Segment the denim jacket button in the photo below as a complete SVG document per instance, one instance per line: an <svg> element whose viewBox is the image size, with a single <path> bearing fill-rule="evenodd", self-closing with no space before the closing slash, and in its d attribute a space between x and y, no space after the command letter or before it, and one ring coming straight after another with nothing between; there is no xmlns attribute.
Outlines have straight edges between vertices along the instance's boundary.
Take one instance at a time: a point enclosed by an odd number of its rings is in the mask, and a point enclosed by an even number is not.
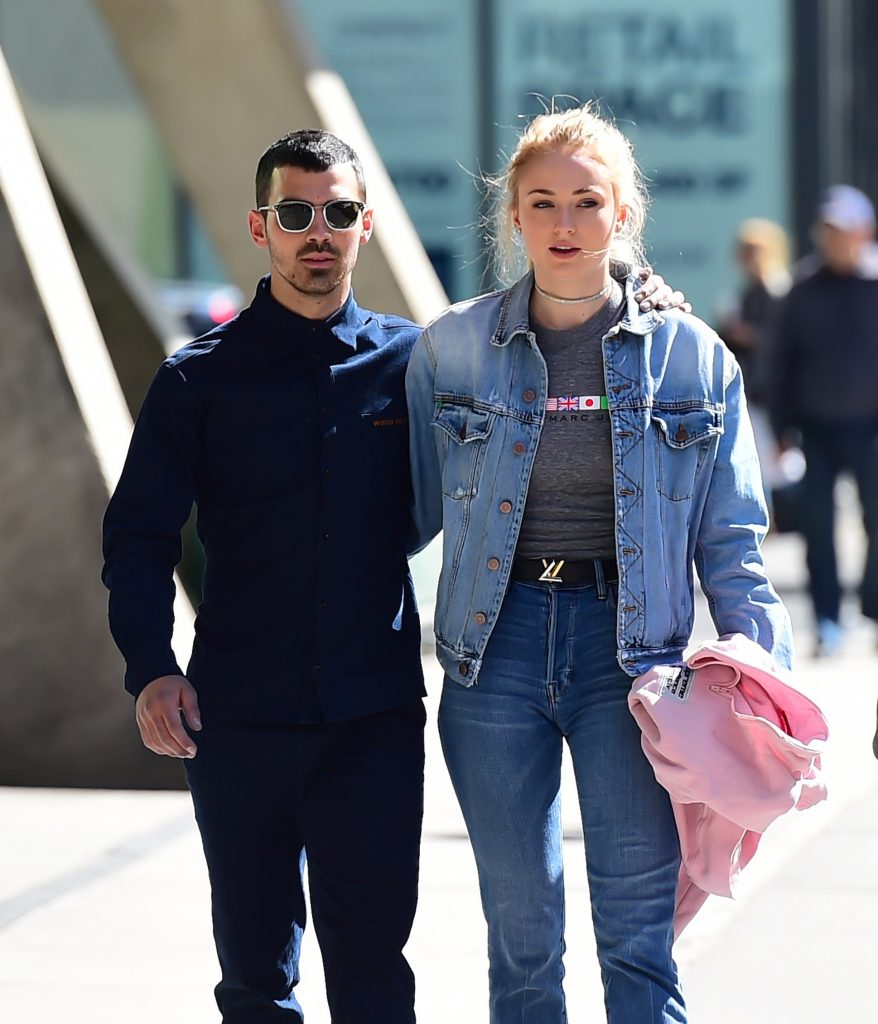
<svg viewBox="0 0 878 1024"><path fill-rule="evenodd" d="M507 514L511 512L513 507L511 502L507 500L503 500L499 505L499 509L502 513Z"/></svg>
<svg viewBox="0 0 878 1024"><path fill-rule="evenodd" d="M479 625L483 625L487 622L487 617L485 613L481 612L477 612L474 616L475 623Z"/></svg>
<svg viewBox="0 0 878 1024"><path fill-rule="evenodd" d="M469 674L469 666L465 663L461 663L458 670L460 675L464 676Z"/></svg>
<svg viewBox="0 0 878 1024"><path fill-rule="evenodd" d="M492 557L487 562L487 568L492 571L498 570L500 566L500 562L498 558Z"/></svg>
<svg viewBox="0 0 878 1024"><path fill-rule="evenodd" d="M523 396L524 400L529 403L533 402L536 397L536 393L534 389L529 388L524 391Z"/></svg>
<svg viewBox="0 0 878 1024"><path fill-rule="evenodd" d="M516 442L513 446L513 452L517 455L523 454L526 449L525 443L520 442Z"/></svg>

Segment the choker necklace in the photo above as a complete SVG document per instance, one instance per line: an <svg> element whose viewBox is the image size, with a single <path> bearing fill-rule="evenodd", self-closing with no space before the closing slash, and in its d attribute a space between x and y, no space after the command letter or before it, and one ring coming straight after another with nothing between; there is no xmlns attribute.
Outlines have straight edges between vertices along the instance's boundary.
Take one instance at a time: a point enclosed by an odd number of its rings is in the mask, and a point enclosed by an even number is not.
<svg viewBox="0 0 878 1024"><path fill-rule="evenodd" d="M604 297L609 294L612 286L612 280L598 291L590 295L576 298L565 298L554 295L545 291L534 281L534 290L541 296L550 301L560 304L570 305L591 302Z"/></svg>

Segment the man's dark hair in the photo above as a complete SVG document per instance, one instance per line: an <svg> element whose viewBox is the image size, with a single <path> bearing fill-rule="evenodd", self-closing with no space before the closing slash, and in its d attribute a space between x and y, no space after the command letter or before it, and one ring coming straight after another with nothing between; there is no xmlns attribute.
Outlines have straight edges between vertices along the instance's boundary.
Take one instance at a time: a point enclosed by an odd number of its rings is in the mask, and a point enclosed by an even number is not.
<svg viewBox="0 0 878 1024"><path fill-rule="evenodd" d="M321 172L342 164L349 164L353 166L361 193L362 200L366 199L365 180L361 163L355 151L342 140L333 134L322 129L304 129L286 134L270 146L262 155L257 166L255 183L257 208L266 205L269 197L272 174L276 168L291 166L314 172Z"/></svg>

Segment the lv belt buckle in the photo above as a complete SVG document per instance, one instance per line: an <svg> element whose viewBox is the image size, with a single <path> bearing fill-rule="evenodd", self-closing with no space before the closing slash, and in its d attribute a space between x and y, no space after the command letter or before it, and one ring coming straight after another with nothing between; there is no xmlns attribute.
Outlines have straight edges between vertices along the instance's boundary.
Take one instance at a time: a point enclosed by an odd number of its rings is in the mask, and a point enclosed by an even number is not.
<svg viewBox="0 0 878 1024"><path fill-rule="evenodd" d="M564 564L564 559L554 560L550 562L546 559L542 559L544 570L538 579L539 582L559 583L563 582L560 572Z"/></svg>

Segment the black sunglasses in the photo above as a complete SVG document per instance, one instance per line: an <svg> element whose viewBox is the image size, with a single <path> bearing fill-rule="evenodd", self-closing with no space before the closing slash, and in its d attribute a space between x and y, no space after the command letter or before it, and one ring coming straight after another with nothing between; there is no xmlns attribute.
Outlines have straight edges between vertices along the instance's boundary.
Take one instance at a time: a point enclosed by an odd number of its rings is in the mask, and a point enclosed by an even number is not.
<svg viewBox="0 0 878 1024"><path fill-rule="evenodd" d="M270 205L259 207L258 212L274 211L278 224L282 230L292 233L305 232L312 224L317 210L322 209L325 223L331 230L348 230L354 226L361 212L366 207L364 202L346 199L337 199L326 203L316 205L300 200L289 200Z"/></svg>

